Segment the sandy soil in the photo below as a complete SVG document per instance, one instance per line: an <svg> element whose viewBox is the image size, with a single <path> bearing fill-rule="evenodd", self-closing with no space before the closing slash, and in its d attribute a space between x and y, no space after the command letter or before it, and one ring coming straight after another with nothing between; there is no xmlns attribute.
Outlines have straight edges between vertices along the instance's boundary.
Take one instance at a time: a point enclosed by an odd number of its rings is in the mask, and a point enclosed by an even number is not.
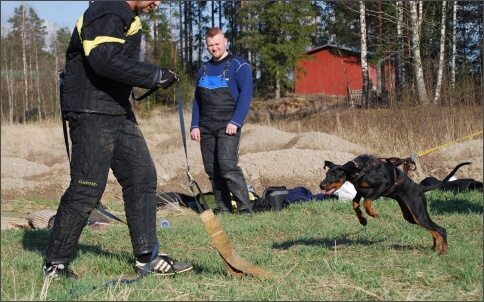
<svg viewBox="0 0 484 302"><path fill-rule="evenodd" d="M325 159L342 164L362 153L371 153L371 151L335 136L318 132L310 132L298 134L284 132L270 127L253 124L248 124L244 127L240 153L240 164L247 178L247 183L252 185L258 194L262 194L265 186L284 185L289 188L297 186L305 186L315 194L320 193L319 184L325 172L323 168ZM49 125L31 125L1 126L1 180L2 216L26 217L33 211L39 210L31 200L40 198L58 200L69 184L69 167L60 123ZM190 174L205 192L210 190L208 179L204 172L198 143L191 141L187 135L187 158L183 146L179 128L179 121L173 119L162 131L146 122L140 122L157 168L158 176L158 192L174 191L191 195L186 172L188 163ZM417 183L425 176L433 176L441 179L458 163L466 161L472 162L471 166L464 167L456 174L456 178L473 178L482 182L483 174L483 139L476 139L450 145L416 161L426 167L426 174L417 171L411 176ZM121 189L111 172L102 201L121 200ZM18 207L18 202L22 202L22 207Z"/></svg>

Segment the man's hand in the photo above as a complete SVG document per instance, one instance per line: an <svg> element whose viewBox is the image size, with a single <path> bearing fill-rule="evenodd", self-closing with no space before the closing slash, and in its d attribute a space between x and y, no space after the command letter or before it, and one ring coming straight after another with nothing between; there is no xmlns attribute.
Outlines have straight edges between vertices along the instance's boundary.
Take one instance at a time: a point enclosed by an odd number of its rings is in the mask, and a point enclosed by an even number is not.
<svg viewBox="0 0 484 302"><path fill-rule="evenodd" d="M239 127L231 123L229 123L226 128L226 132L224 132L228 135L235 135L237 132L238 128Z"/></svg>
<svg viewBox="0 0 484 302"><path fill-rule="evenodd" d="M191 139L194 140L198 142L200 142L200 129L198 128L193 128L190 132Z"/></svg>
<svg viewBox="0 0 484 302"><path fill-rule="evenodd" d="M158 83L157 84L158 87L163 87L161 88L166 89L168 88L179 80L179 79L175 73L170 70L166 68L160 68L161 77Z"/></svg>

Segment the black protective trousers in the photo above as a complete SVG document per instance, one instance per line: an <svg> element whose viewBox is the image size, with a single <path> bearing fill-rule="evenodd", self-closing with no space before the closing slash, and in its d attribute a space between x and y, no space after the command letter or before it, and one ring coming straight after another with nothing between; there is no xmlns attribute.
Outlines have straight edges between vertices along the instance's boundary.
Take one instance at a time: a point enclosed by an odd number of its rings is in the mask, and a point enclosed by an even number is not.
<svg viewBox="0 0 484 302"><path fill-rule="evenodd" d="M237 205L237 210L252 209L248 193L246 181L242 171L238 164L238 152L241 134L240 127L235 135L228 135L225 133L226 123L211 123L210 126L200 126L201 140L200 144L203 163L205 170L211 182L215 199L220 210L225 211L232 211L231 192Z"/></svg>
<svg viewBox="0 0 484 302"><path fill-rule="evenodd" d="M133 116L133 117L71 112L68 114L69 130L72 146L70 169L71 182L60 201L49 243L45 261L54 264L66 264L70 261L78 242L81 233L92 210L96 208L99 204L106 185L110 167L122 188L125 212L134 254L136 257L152 252L157 242L156 231L156 194L157 180L156 171L145 140Z"/></svg>

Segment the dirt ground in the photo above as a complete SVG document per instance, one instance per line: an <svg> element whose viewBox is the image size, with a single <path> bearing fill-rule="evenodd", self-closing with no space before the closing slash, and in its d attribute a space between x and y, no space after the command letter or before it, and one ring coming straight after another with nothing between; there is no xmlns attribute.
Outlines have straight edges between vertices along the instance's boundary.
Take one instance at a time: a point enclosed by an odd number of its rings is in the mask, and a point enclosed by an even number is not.
<svg viewBox="0 0 484 302"><path fill-rule="evenodd" d="M345 163L360 154L372 152L355 144L329 134L317 132L309 132L298 134L285 132L270 127L247 123L244 127L240 152L240 163L248 183L254 187L257 194L261 194L266 186L284 185L289 188L300 186L308 187L314 194L320 193L319 183L325 175L324 161L329 160L339 164ZM1 192L2 216L27 217L31 212L40 210L33 200L40 199L59 200L69 183L69 166L60 122L48 124L1 126ZM208 179L204 172L198 143L191 141L187 135L187 153L185 154L179 128L179 122L174 118L164 122L164 126L154 125L148 122L139 122L149 146L158 172L158 192L179 192L191 195L186 171L188 164L190 174L205 192L210 190ZM410 177L418 183L425 176L433 176L442 179L457 163L469 161L473 164L462 168L456 173L456 178L472 178L483 181L483 139L474 139L447 146L415 162L426 167L425 173L417 171ZM121 201L121 189L111 172L102 201L107 202L115 200Z"/></svg>

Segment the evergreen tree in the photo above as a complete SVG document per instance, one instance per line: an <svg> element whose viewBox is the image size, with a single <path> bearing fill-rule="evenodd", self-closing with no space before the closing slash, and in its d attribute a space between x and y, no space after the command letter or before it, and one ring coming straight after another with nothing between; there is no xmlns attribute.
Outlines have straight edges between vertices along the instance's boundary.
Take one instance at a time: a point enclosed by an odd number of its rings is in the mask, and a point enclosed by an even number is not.
<svg viewBox="0 0 484 302"><path fill-rule="evenodd" d="M252 55L257 56L256 64L253 68L257 77L257 85L260 92L265 93L262 87L266 87L272 91L277 100L293 86L293 72L298 66L298 62L303 56L303 52L311 46L312 36L314 29L314 20L316 13L315 7L309 1L248 1L238 12L239 22L246 30L241 33L241 38L236 41Z"/></svg>

